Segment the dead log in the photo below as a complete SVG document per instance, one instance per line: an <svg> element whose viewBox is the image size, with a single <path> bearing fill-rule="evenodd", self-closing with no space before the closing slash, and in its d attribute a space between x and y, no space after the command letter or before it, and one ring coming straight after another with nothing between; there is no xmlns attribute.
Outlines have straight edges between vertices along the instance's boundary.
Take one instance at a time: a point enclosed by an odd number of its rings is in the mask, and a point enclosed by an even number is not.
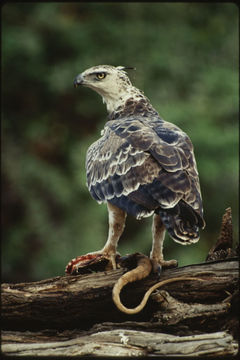
<svg viewBox="0 0 240 360"><path fill-rule="evenodd" d="M50 328L63 329L79 328L86 329L97 322L129 320L129 316L133 320L150 318L159 306L153 296L142 313L134 315L126 315L118 311L112 301L111 292L114 285L118 278L125 272L121 269L84 275L58 277L32 283L10 284L2 284L2 323L5 329L33 329L33 330ZM166 290L173 298L185 303L213 304L220 303L232 296L237 289L238 279L238 259L227 259L222 261L216 261L192 265L163 271L161 280L177 277L195 276L205 280L203 284L197 281L187 281L172 283L165 286L160 290ZM132 307L139 303L143 295L148 288L158 281L155 274L144 280L127 285L122 294L122 300L128 307Z"/></svg>
<svg viewBox="0 0 240 360"><path fill-rule="evenodd" d="M30 283L10 284L2 284L2 354L10 356L22 355L47 356L73 355L144 356L160 355L165 356L215 356L236 355L238 350L239 308L238 286L239 274L239 265L236 253L229 248L231 242L226 234L232 234L228 230L230 214L228 210L217 245L210 250L207 262L171 269L164 270L159 279L156 274L152 274L143 280L128 284L121 293L121 300L128 307L135 307L141 300L145 292L156 282L177 277L198 277L205 281L181 281L167 284L152 293L146 306L140 313L133 315L124 314L117 309L112 300L112 288L125 269L112 270L80 275L58 277Z"/></svg>
<svg viewBox="0 0 240 360"><path fill-rule="evenodd" d="M196 356L197 357L207 355L216 358L217 356L236 355L238 347L237 342L233 340L231 335L224 332L186 336L178 336L160 333L132 330L120 329L118 330L105 331L93 333L89 335L66 333L64 337L55 335L49 342L49 336L44 338L43 333L29 333L24 335L16 333L5 333L3 338L2 349L3 353L9 356L86 356L90 355L94 356L120 356L124 357L137 356L149 356L153 355L158 356L174 356L183 358Z"/></svg>

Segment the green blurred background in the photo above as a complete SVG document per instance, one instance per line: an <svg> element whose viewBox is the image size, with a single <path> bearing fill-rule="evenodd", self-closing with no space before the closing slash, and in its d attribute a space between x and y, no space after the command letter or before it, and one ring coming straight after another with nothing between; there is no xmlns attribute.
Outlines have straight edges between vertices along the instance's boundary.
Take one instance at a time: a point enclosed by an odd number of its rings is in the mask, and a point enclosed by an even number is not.
<svg viewBox="0 0 240 360"><path fill-rule="evenodd" d="M98 205L91 197L86 187L85 168L85 156L88 146L98 138L106 120L106 110L99 95L86 88L73 89L73 79L77 74L94 65L103 64L134 66L138 69L129 74L134 85L142 89L163 118L181 127L191 138L194 145L200 178L207 225L198 243L187 247L178 244L167 238L165 244L165 259L177 258L180 265L204 261L209 249L217 239L222 215L227 207L232 206L235 242L238 231L238 7L230 3L59 3L7 3L2 8L2 201L2 220L3 226L2 249L2 280L12 282L36 280L64 274L65 265L75 256L100 249L106 241L108 228L106 205ZM151 218L138 221L128 216L126 228L120 242L119 251L123 254L139 251L148 254L151 248Z"/></svg>

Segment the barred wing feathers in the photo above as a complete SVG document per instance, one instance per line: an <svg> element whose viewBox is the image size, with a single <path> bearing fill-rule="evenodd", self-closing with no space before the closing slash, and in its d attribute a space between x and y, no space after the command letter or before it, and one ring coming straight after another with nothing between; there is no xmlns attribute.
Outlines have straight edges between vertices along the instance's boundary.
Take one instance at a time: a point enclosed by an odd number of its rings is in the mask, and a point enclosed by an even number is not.
<svg viewBox="0 0 240 360"><path fill-rule="evenodd" d="M197 241L199 237L199 227L204 227L204 221L202 217L202 203L197 170L193 152L193 146L187 135L174 125L163 121L157 117L150 120L141 117L134 116L118 120L107 121L102 137L90 146L87 153L86 165L87 173L87 182L91 195L99 202L109 201L137 218L149 216L155 212L160 215L170 235L177 241L183 243L189 243Z"/></svg>

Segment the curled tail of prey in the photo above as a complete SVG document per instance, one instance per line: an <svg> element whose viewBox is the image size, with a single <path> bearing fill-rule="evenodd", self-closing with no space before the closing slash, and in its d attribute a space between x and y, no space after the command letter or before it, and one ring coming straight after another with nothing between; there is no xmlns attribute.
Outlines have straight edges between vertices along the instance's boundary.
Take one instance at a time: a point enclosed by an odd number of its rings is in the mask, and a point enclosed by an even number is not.
<svg viewBox="0 0 240 360"><path fill-rule="evenodd" d="M152 264L150 259L146 256L142 255L139 259L138 264L136 268L126 273L118 279L117 283L113 286L112 297L114 302L117 308L121 311L127 314L135 314L141 311L145 306L152 292L157 289L169 283L179 281L189 280L193 280L204 281L204 280L194 277L182 277L167 279L157 283L151 287L149 289L145 294L142 300L139 305L134 308L128 308L123 305L120 299L120 293L123 287L127 284L134 281L141 280L149 275L152 269Z"/></svg>
<svg viewBox="0 0 240 360"><path fill-rule="evenodd" d="M167 209L158 208L155 213L159 214L170 236L177 242L185 245L197 242L199 239L199 229L204 227L205 223L202 217L190 206L181 199L178 204L173 208Z"/></svg>
<svg viewBox="0 0 240 360"><path fill-rule="evenodd" d="M139 280L141 280L149 275L152 269L152 265L150 259L146 256L142 255L139 259L138 262L137 267L121 276L116 283L113 288L112 295L113 300L118 309L123 312L129 314L134 314L140 312L144 307L147 301L149 296L145 299L145 295L141 303L136 307L131 309L124 306L121 302L120 297L120 293L122 289L126 284Z"/></svg>

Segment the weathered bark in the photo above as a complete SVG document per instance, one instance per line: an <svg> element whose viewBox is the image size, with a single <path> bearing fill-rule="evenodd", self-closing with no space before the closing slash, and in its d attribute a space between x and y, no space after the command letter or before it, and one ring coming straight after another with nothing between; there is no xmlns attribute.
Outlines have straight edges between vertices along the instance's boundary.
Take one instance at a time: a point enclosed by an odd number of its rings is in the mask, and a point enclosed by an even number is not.
<svg viewBox="0 0 240 360"><path fill-rule="evenodd" d="M214 357L228 355L236 355L238 347L236 341L233 341L232 336L224 332L186 336L176 336L167 334L151 332L147 332L132 330L121 329L117 330L105 331L94 333L89 335L66 333L65 338L55 335L49 342L49 337L40 333L23 335L16 333L6 333L3 339L2 350L6 355L17 356L78 356L95 355L107 357L108 356L145 356L149 355L176 356L188 357L205 355Z"/></svg>
<svg viewBox="0 0 240 360"><path fill-rule="evenodd" d="M237 354L237 343L229 333L218 331L226 330L236 335L238 326L236 293L238 285L238 259L227 259L222 261L216 261L162 271L161 279L183 276L194 276L205 280L204 282L192 281L185 281L168 284L162 289L152 294L146 307L142 312L136 315L125 315L114 306L111 296L112 288L117 280L123 273L123 269L107 272L84 275L59 277L33 283L13 284L2 284L2 314L3 328L11 331L2 331L2 352L9 355L41 355L45 356L58 355L106 355L137 356L149 354L187 356L208 354L210 356ZM135 306L141 299L144 292L158 280L154 274L146 279L126 286L123 292L122 301L126 302L128 306ZM14 330L52 329L41 333L37 332L19 332ZM79 332L69 329L83 329Z"/></svg>
<svg viewBox="0 0 240 360"><path fill-rule="evenodd" d="M153 274L143 280L126 285L121 294L121 301L128 307L134 307L139 304L145 292L158 281L182 277L196 277L205 281L180 281L166 284L151 295L146 306L140 313L133 315L124 314L115 307L112 298L112 287L124 272L123 268L117 270L105 271L90 274L58 277L37 282L16 284L2 284L2 354L7 355L56 356L69 355L136 356L156 355L169 356L215 356L236 355L238 350L239 314L239 300L238 293L239 265L236 253L232 248L230 213L229 208L225 215L219 239L209 253L208 258L216 260L177 268L164 270L159 278Z"/></svg>
<svg viewBox="0 0 240 360"><path fill-rule="evenodd" d="M119 270L83 275L59 277L32 283L12 284L2 284L2 318L3 326L7 329L23 329L64 328L86 328L97 322L126 320L130 317L118 311L112 301L111 292L114 285L118 278L124 273L124 269ZM215 304L224 300L237 289L238 277L238 261L233 259L204 263L162 271L161 280L177 277L195 276L205 280L204 282L192 281L187 281L172 283L164 287L173 297L185 303L192 302L206 304ZM158 281L155 274L146 279L126 286L123 290L122 301L130 307L139 303L145 291L152 285ZM152 296L150 300L142 313L130 316L132 318L149 318L158 307Z"/></svg>

